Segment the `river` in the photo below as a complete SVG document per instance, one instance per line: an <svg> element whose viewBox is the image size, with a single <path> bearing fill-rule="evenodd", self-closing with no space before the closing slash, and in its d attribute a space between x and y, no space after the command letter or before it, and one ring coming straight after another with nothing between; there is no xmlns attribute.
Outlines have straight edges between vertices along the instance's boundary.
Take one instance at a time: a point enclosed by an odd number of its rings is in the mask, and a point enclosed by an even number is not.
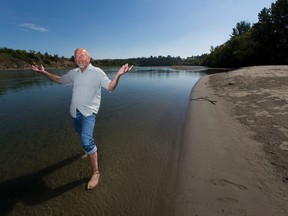
<svg viewBox="0 0 288 216"><path fill-rule="evenodd" d="M148 68L136 67L133 71L122 77L116 90L112 94L103 89L101 107L97 117L94 135L98 150L101 180L97 188L91 191L84 190L91 173L91 169L88 159L80 159L82 151L78 137L74 130L69 111L72 90L71 87L53 83L37 73L30 71L0 71L0 114L1 118L0 131L0 190L1 214L16 215L138 215L154 215L162 195L161 191L165 182L164 176L169 169L168 165L172 154L179 146L179 138L189 100L190 93L193 86L207 71L186 71L163 68ZM116 68L106 68L105 71L111 80L116 72ZM60 75L66 72L65 70L54 70L52 72Z"/></svg>

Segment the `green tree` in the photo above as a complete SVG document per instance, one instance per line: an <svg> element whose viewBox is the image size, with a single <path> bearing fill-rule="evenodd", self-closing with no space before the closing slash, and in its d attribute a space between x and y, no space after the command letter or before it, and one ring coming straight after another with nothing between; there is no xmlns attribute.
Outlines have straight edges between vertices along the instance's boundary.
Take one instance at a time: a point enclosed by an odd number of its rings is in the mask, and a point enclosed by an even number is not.
<svg viewBox="0 0 288 216"><path fill-rule="evenodd" d="M288 63L288 11L288 1L286 0L279 0L274 3L272 3L271 8L271 15L274 27L275 33L274 38L275 36L275 49L278 53L278 58L276 61L280 63L285 62L283 63Z"/></svg>
<svg viewBox="0 0 288 216"><path fill-rule="evenodd" d="M211 48L211 52L203 62L209 66L226 67L236 67L249 65L288 64L288 0L276 0L276 2L271 4L271 8L263 8L258 15L258 22L251 27L250 23L243 21L237 23L233 31L229 40L220 46Z"/></svg>
<svg viewBox="0 0 288 216"><path fill-rule="evenodd" d="M288 6L287 0L279 0L271 4L271 9L264 8L258 15L259 22L254 25L253 32L254 39L258 45L256 47L258 55L257 62L259 64L288 64L288 58L287 54L288 50Z"/></svg>
<svg viewBox="0 0 288 216"><path fill-rule="evenodd" d="M251 23L244 21L239 22L237 23L235 29L234 27L231 35L231 37L233 37L239 36L249 31L250 29L251 31Z"/></svg>

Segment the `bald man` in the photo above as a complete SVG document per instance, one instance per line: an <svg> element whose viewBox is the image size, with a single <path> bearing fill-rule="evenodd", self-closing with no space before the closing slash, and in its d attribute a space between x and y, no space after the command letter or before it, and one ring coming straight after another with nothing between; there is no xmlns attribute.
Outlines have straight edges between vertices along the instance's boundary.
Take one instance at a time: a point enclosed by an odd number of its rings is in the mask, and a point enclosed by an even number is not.
<svg viewBox="0 0 288 216"><path fill-rule="evenodd" d="M88 52L85 48L77 48L74 53L75 61L78 67L61 76L56 75L49 72L41 65L32 65L32 70L42 74L52 81L61 84L71 84L73 87L72 99L70 107L70 113L73 119L75 128L79 134L81 139L81 143L85 154L89 157L92 169L92 174L87 186L88 190L95 188L99 182L100 174L98 166L97 148L93 138L93 133L97 114L100 107L101 97L101 86L111 92L115 89L121 76L133 69L133 64L131 67L127 64L123 65L118 71L112 81L108 77L100 68L93 66L90 62L91 58Z"/></svg>

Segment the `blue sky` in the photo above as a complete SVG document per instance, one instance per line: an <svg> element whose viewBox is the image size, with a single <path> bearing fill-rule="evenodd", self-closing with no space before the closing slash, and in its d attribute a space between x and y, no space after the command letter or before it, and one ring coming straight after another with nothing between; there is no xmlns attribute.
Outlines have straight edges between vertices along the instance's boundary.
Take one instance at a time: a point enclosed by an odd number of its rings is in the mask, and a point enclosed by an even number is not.
<svg viewBox="0 0 288 216"><path fill-rule="evenodd" d="M211 46L221 45L230 38L231 33L237 22L246 21L255 24L258 20L258 13L265 7L270 9L272 0L172 0L74 0L5 0L0 4L0 24L1 28L0 39L0 47L6 47L14 49L34 50L43 53L56 54L60 56L71 57L76 47L86 47L94 59L106 59L159 56L178 56L185 58L194 55L199 55L210 52Z"/></svg>

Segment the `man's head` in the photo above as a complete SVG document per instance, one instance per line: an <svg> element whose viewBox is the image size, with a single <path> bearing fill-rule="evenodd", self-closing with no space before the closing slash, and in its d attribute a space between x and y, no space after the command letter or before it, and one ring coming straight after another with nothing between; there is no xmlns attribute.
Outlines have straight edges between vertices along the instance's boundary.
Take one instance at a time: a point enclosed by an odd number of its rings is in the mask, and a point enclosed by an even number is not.
<svg viewBox="0 0 288 216"><path fill-rule="evenodd" d="M86 69L88 66L90 62L91 58L88 52L85 48L77 48L74 53L75 61L79 67L82 71Z"/></svg>

